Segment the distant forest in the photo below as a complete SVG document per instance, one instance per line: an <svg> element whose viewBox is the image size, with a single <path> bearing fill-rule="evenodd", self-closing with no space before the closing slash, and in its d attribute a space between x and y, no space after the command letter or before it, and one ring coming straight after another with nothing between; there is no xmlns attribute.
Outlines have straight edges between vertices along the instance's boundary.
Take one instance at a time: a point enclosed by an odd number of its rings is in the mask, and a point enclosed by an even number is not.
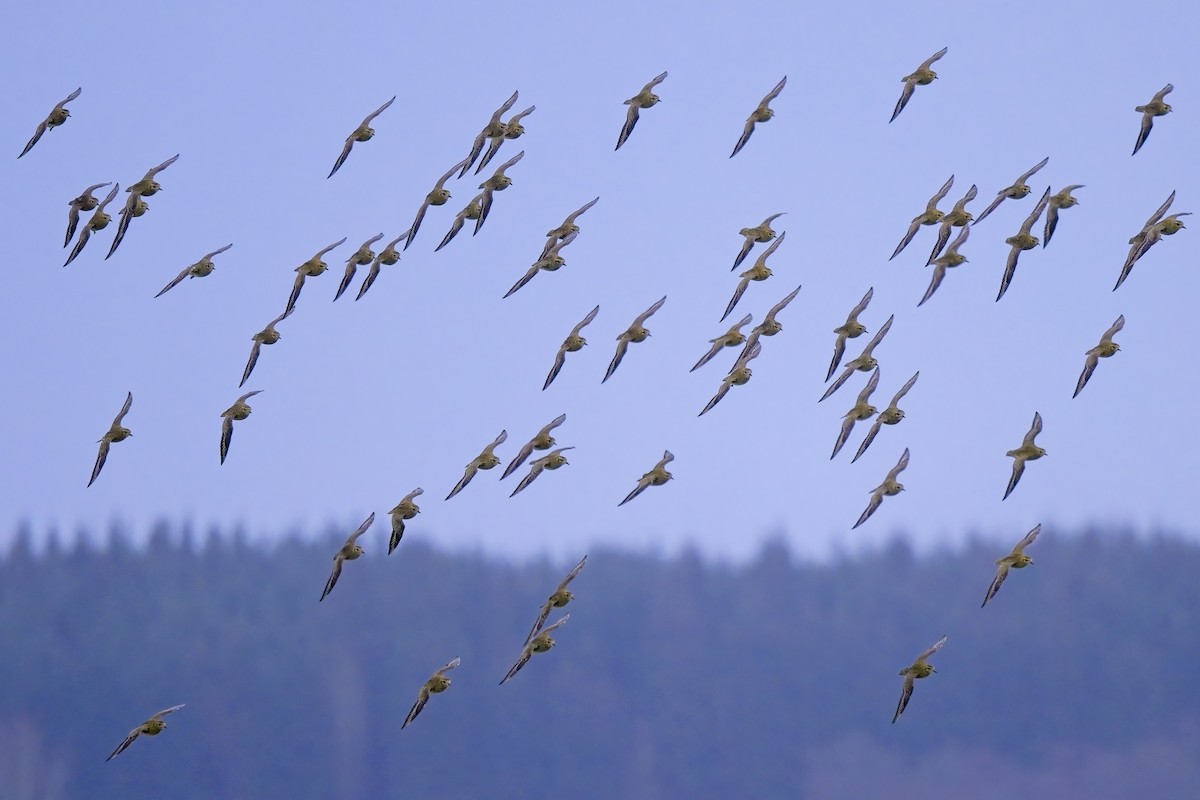
<svg viewBox="0 0 1200 800"><path fill-rule="evenodd" d="M667 559L595 547L572 589L571 620L554 634L558 644L502 687L497 685L516 658L540 606L575 560L514 564L478 555L441 553L411 529L394 555L384 556L378 528L364 557L348 563L333 593L318 604L335 553L348 531L263 546L236 534L201 537L163 524L138 548L119 532L33 548L29 532L18 532L0 563L0 792L5 800L68 798L648 798L1089 798L1194 798L1200 783L1200 545L1166 537L1137 538L1103 530L1072 532L1047 527L1029 551L1035 564L1012 573L992 603L979 608L999 558L1012 546L978 543L920 558L900 539L877 551L817 564L798 561L776 540L741 567L709 562L691 552ZM891 725L904 667L945 632L950 638L898 723ZM433 696L413 725L399 729L424 680L456 655L463 659L447 692ZM161 735L141 737L111 763L104 760L132 728L160 709L183 702Z"/></svg>

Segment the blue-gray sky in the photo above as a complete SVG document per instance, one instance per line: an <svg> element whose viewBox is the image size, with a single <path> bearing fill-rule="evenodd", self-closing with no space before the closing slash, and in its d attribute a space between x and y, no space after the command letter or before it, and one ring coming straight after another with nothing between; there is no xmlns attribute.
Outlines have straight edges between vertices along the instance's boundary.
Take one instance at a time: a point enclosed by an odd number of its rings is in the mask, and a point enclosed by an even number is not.
<svg viewBox="0 0 1200 800"><path fill-rule="evenodd" d="M0 177L11 198L4 226L9 275L0 304L4 410L0 521L71 530L122 519L141 529L157 517L221 524L242 522L259 537L382 516L412 487L424 486L423 512L409 530L445 545L510 554L574 554L594 540L669 551L690 540L714 556L745 556L772 530L810 556L875 543L901 529L923 546L956 541L973 530L1013 542L1036 522L1188 528L1199 460L1193 416L1197 234L1186 229L1149 252L1120 291L1110 292L1133 234L1173 188L1178 212L1197 208L1199 171L1187 148L1196 139L1194 9L1153 3L1131 18L1083 2L980 4L965 9L764 4L756 8L614 2L599 8L543 3L317 6L215 3L201 7L80 7L67 18L50 4L21 6L0 59L8 79ZM413 245L362 300L331 301L346 257L365 238L403 232L438 175L463 156L488 115L515 89L536 111L493 163L527 150L481 233L431 252L482 177L449 183L454 199L429 213ZM804 286L754 365L754 379L697 420L733 358L733 350L692 374L734 287L738 230L780 210L788 238L772 261L775 277L750 287L734 315L763 313L798 283ZM904 403L908 416L851 466L865 423L831 464L828 453L864 375L818 406L836 327L869 286L876 294L862 321L873 331L893 312L896 323L880 348L879 407L918 368L922 376ZM976 214L1019 174L1048 154L1029 199L1006 203L975 230L963 251L969 259L920 310L932 227L888 263L907 224L951 173L957 177L944 208L977 183ZM115 223L63 270L66 202L91 182L131 182L172 154L182 154L114 257L103 261ZM571 464L509 500L517 475L497 486L498 468L443 503L467 461L505 428L504 463L543 424L564 411ZM265 349L247 389L262 389L223 466L218 464L219 413L233 402L253 335L283 308L298 263L345 235L326 275L309 281L279 344ZM1012 235L1045 185L1085 184L1047 249L1025 252L1009 294L993 302ZM566 213L599 194L563 267L501 301ZM1001 503L1011 459L1036 409L1044 416L1047 458L1031 463L1014 495ZM669 299L611 381L600 384L620 330L663 293ZM1118 356L1102 362L1083 394L1070 398L1086 352L1120 313L1127 319ZM97 444L130 389L134 438L114 446L102 476L85 489ZM613 153L627 98L663 69L671 73L626 146ZM906 446L913 452L902 492L851 533L869 495ZM889 126L903 76L944 45L938 75ZM562 337L597 302L602 310L551 389L541 387ZM1178 86L1143 151L1131 158L1141 104L1168 81ZM392 94L399 97L331 181L325 178L349 131ZM741 154L728 159L746 116L782 75L790 82ZM616 505L667 448L676 480L619 509ZM39 120L77 85L71 119L15 160ZM213 275L153 296L181 268L230 241ZM381 524L367 548L383 550Z"/></svg>

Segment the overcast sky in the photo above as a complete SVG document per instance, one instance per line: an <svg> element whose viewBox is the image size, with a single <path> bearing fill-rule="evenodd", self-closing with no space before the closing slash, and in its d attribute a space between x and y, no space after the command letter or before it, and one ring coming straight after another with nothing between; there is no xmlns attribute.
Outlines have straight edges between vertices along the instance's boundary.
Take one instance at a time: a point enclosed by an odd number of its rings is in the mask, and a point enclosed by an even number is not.
<svg viewBox="0 0 1200 800"><path fill-rule="evenodd" d="M343 4L333 7L227 3L163 7L21 5L10 20L0 183L8 188L6 288L0 298L3 380L0 547L20 520L69 532L122 519L142 532L157 518L244 526L255 537L355 526L372 509L382 520L362 544L383 553L387 511L416 485L426 489L410 533L446 546L514 555L575 554L594 541L669 552L690 541L712 556L745 557L769 532L783 533L799 553L817 556L879 543L900 529L926 547L978 533L1011 543L1036 523L1193 529L1198 434L1194 420L1198 235L1190 228L1156 246L1114 294L1128 239L1174 188L1174 211L1198 210L1195 9L1146 3L1133 18L1082 2L982 4L963 10L770 3L717 11L689 2L646 4L617 1L594 8L559 3ZM527 132L492 163L526 150L478 237L466 230L441 253L432 251L484 176L449 182L449 204L430 209L412 246L362 300L331 301L347 257L367 237L402 233L439 175L464 156L489 115L516 88ZM895 324L880 348L879 408L919 368L902 423L883 430L863 459L849 463L870 423L860 423L835 461L828 455L864 374L818 405L837 327L869 286L875 298L860 320L873 332L893 313ZM1006 202L970 235L968 259L919 310L934 227L888 263L910 220L952 173L956 180L943 209L977 183L976 216L1016 176L1049 155L1028 199ZM171 155L181 155L113 258L104 261L116 221L63 270L67 201L93 182L130 183ZM442 500L480 449L505 428L504 465L541 425L566 412L558 437L572 463L508 499L524 468L497 486L501 468L482 474L454 500ZM799 283L804 286L753 366L754 378L697 419L734 359L733 349L689 375L709 341L745 312L761 315ZM219 465L220 413L234 401L253 335L283 309L298 264L340 237L327 274L311 280L244 390L263 389ZM1011 236L1045 188L1084 183L1048 248L1025 252L1008 294L994 302ZM750 286L730 321L718 322L737 281L738 230L778 211L788 236L771 262L775 277ZM501 300L566 214L598 194L560 268ZM600 385L618 333L662 294L669 298L612 379ZM1031 463L1013 495L1001 503L1016 448L1039 410L1048 457ZM102 476L86 489L97 444L130 390L132 439L114 445ZM912 450L902 492L851 533L874 488L906 447ZM1086 352L1120 313L1127 326L1081 396L1071 397ZM670 73L624 148L613 152L629 98L663 69ZM888 125L905 74L945 45L938 76ZM554 385L540 390L560 341L596 303L601 311ZM1143 150L1131 158L1142 104L1169 81L1178 86ZM742 153L728 158L748 113L784 74L790 81ZM348 133L393 94L399 96L333 179L325 179ZM79 85L69 120L16 160L39 120ZM230 241L213 274L153 297L180 269ZM675 480L616 507L667 448ZM868 337L849 342L848 361Z"/></svg>

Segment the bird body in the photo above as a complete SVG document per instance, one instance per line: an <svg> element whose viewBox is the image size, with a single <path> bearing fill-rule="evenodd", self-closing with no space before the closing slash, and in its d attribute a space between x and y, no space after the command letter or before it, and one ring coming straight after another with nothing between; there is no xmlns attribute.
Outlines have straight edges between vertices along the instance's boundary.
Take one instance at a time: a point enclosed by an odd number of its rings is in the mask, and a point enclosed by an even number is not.
<svg viewBox="0 0 1200 800"><path fill-rule="evenodd" d="M340 298L349 286L355 275L358 266L369 265L374 263L376 255L371 248L373 244L383 238L384 234L381 232L364 242L347 260L344 275L335 294L334 301Z"/></svg>
<svg viewBox="0 0 1200 800"><path fill-rule="evenodd" d="M1010 568L1021 569L1033 563L1033 559L1024 553L1024 548L1032 544L1039 534L1041 529L1041 524L1038 524L1017 543L1009 554L995 562L998 567L997 573L988 589L981 607L985 606L996 594L1008 575Z"/></svg>
<svg viewBox="0 0 1200 800"><path fill-rule="evenodd" d="M893 725L905 709L911 697L916 679L923 679L937 671L926 660L939 650L945 643L948 637L944 635L938 642L918 656L911 665L903 669L899 673L904 679L902 687L902 693L892 721Z"/></svg>
<svg viewBox="0 0 1200 800"><path fill-rule="evenodd" d="M826 379L828 381L840 364L844 354L845 344L848 339L856 338L868 331L858 320L858 316L866 309L873 296L873 287L871 287L858 303L850 312L845 323L832 330L837 336L835 342L834 351Z"/></svg>
<svg viewBox="0 0 1200 800"><path fill-rule="evenodd" d="M529 473L522 478L509 497L513 497L529 485L545 470L554 470L570 463L562 453L568 450L575 449L573 446L554 449L546 455L532 461Z"/></svg>
<svg viewBox="0 0 1200 800"><path fill-rule="evenodd" d="M567 613L554 623L542 629L523 646L521 654L517 661L510 669L499 683L502 685L516 675L528 662L533 654L548 652L555 644L555 639L549 635L569 620L571 614Z"/></svg>
<svg viewBox="0 0 1200 800"><path fill-rule="evenodd" d="M882 425L896 425L905 417L905 412L898 407L898 403L908 392L919 378L919 371L911 377L893 397L887 407L879 413L851 462L855 462L862 456L878 434Z"/></svg>
<svg viewBox="0 0 1200 800"><path fill-rule="evenodd" d="M290 315L291 311L286 311L274 319L262 330L252 336L253 346L239 386L240 389L248 379L258 360L262 346L269 346L279 342L281 335L274 326Z"/></svg>
<svg viewBox="0 0 1200 800"><path fill-rule="evenodd" d="M392 524L392 528L389 540L388 551L389 555L394 551L400 542L405 530L405 521L414 518L420 511L420 507L414 502L415 498L423 493L423 489L418 487L403 497L401 501L389 512Z"/></svg>
<svg viewBox="0 0 1200 800"><path fill-rule="evenodd" d="M747 314L737 323L732 326L723 334L709 341L711 346L707 353L700 358L690 371L694 371L710 361L726 347L735 347L746 341L746 335L742 333L741 329L752 321L752 314Z"/></svg>
<svg viewBox="0 0 1200 800"><path fill-rule="evenodd" d="M1059 214L1062 209L1070 208L1078 205L1078 199L1071 193L1075 190L1085 188L1084 185L1068 185L1058 192L1050 196L1046 209L1046 219L1042 242L1042 247L1047 246L1057 226Z"/></svg>
<svg viewBox="0 0 1200 800"><path fill-rule="evenodd" d="M635 318L634 322L624 331L616 337L618 344L613 358L602 381L603 384L612 376L623 359L630 343L640 343L650 336L650 332L644 325L647 319L660 309L665 302L666 296L664 296Z"/></svg>
<svg viewBox="0 0 1200 800"><path fill-rule="evenodd" d="M501 480L505 479L523 464L527 460L534 450L548 450L553 447L556 442L552 432L566 421L566 414L561 414L543 426L528 442L522 446L517 455L508 465L500 477Z"/></svg>
<svg viewBox="0 0 1200 800"><path fill-rule="evenodd" d="M363 548L357 544L357 540L374 522L375 515L373 511L366 519L348 538L335 554L333 558L333 569L324 589L319 602L324 600L333 589L341 575L344 561L358 559L364 552Z"/></svg>
<svg viewBox="0 0 1200 800"><path fill-rule="evenodd" d="M1026 461L1039 459L1046 454L1046 450L1035 444L1035 438L1042 431L1043 423L1039 413L1035 412L1031 427L1024 438L1022 444L1019 448L1007 451L1006 455L1014 459L1011 476L1006 489L1003 499L1007 498L1015 488L1024 472Z"/></svg>
<svg viewBox="0 0 1200 800"><path fill-rule="evenodd" d="M1020 252L1035 248L1039 243L1039 239L1031 233L1032 228L1047 205L1050 197L1050 186L1045 192L1031 213L1024 221L1018 233L1005 240L1011 247L1007 260L999 291L996 300L1000 300L1006 292L1014 276Z"/></svg>
<svg viewBox="0 0 1200 800"><path fill-rule="evenodd" d="M876 415L877 408L869 403L869 397L878 386L880 378L880 370L877 365L864 389L860 392L854 405L844 416L840 431L835 443L830 459L835 457L848 439L857 421L864 421Z"/></svg>
<svg viewBox="0 0 1200 800"><path fill-rule="evenodd" d="M67 266L80 254L90 237L91 233L104 229L111 222L111 216L105 211L106 207L116 196L120 188L119 184L115 184L109 192L96 208L87 222L80 231L76 243L63 266Z"/></svg>

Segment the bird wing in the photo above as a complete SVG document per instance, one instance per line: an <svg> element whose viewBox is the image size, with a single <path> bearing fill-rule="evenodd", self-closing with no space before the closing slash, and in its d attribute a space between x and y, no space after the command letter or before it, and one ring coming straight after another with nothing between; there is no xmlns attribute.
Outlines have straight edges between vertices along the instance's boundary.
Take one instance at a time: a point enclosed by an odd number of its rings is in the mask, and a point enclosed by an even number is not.
<svg viewBox="0 0 1200 800"><path fill-rule="evenodd" d="M63 248L67 247L72 239L77 228L80 215L80 209L78 203L70 202L68 224L65 236Z"/></svg>
<svg viewBox="0 0 1200 800"><path fill-rule="evenodd" d="M879 345L890 329L894 319L894 313L887 320L880 328L864 349L860 355L870 355L873 351L875 347Z"/></svg>
<svg viewBox="0 0 1200 800"><path fill-rule="evenodd" d="M95 481L106 461L110 447L110 443L107 438L103 438L99 443L99 450L88 485L89 487Z"/></svg>
<svg viewBox="0 0 1200 800"><path fill-rule="evenodd" d="M755 122L752 116L745 121L744 129L729 158L736 156L749 140L755 128Z"/></svg>
<svg viewBox="0 0 1200 800"><path fill-rule="evenodd" d="M578 335L582 329L593 321L598 313L601 306L597 305L571 330L571 335Z"/></svg>
<svg viewBox="0 0 1200 800"><path fill-rule="evenodd" d="M728 317L745 292L750 281L750 272L748 271L742 275L738 283L723 315L722 314L721 321Z"/></svg>
<svg viewBox="0 0 1200 800"><path fill-rule="evenodd" d="M640 107L635 103L629 103L625 121L620 131L617 143L614 150L618 150L625 142L634 129L639 118Z"/></svg>
<svg viewBox="0 0 1200 800"><path fill-rule="evenodd" d="M1018 246L1012 245L1006 261L1005 268L999 290L996 300L999 301L1006 292L1015 274L1015 271L1021 250Z"/></svg>
<svg viewBox="0 0 1200 800"><path fill-rule="evenodd" d="M425 216L426 212L430 205L428 198L422 202L419 208L414 220L409 230L409 234L402 250L406 250L411 243L420 227Z"/></svg>
<svg viewBox="0 0 1200 800"><path fill-rule="evenodd" d="M294 308L304 284L306 275L302 272L298 272L284 310L290 313Z"/></svg>
<svg viewBox="0 0 1200 800"><path fill-rule="evenodd" d="M855 370L853 366L847 366L839 376L830 385L820 399L819 402L829 397L848 380ZM835 347L835 358L840 358L840 354ZM839 342L843 338L839 336Z"/></svg>
<svg viewBox="0 0 1200 800"><path fill-rule="evenodd" d="M536 263L521 277L514 284L505 294L502 299L510 296L530 282L542 269Z"/></svg>
<svg viewBox="0 0 1200 800"><path fill-rule="evenodd" d="M945 56L948 51L948 47L944 47L921 63L918 70L923 70L928 69L931 65Z"/></svg>
<svg viewBox="0 0 1200 800"><path fill-rule="evenodd" d="M372 112L364 118L360 126L367 126L393 103L397 96L392 96L394 97L382 104L379 108Z"/></svg>
<svg viewBox="0 0 1200 800"><path fill-rule="evenodd" d="M536 619L525 641L526 646L533 638L541 629L552 610L553 606L552 600L548 599L542 606Z"/></svg>
<svg viewBox="0 0 1200 800"><path fill-rule="evenodd" d="M564 221L565 224L572 224L577 218L588 210L597 203L600 198L597 195L597 197L586 203L578 209L568 215Z"/></svg>
<svg viewBox="0 0 1200 800"><path fill-rule="evenodd" d="M352 149L354 142L354 132L347 137L343 148L340 154L336 160L330 172L327 176L327 179L332 177L340 168L345 162Z"/></svg>
<svg viewBox="0 0 1200 800"><path fill-rule="evenodd" d="M1039 200L1030 214L1023 223L1020 229L1022 233L1029 234L1040 215L1047 205L1051 194L1051 187L1048 186L1044 194Z"/></svg>
<svg viewBox="0 0 1200 800"><path fill-rule="evenodd" d="M566 350L565 345L559 348L556 354L554 362L552 367L548 374L543 387L543 391L550 385L560 372L565 363Z"/></svg>
<svg viewBox="0 0 1200 800"><path fill-rule="evenodd" d="M19 159L21 157L31 150L34 145L38 142L47 129L47 124L44 119L37 127L34 134L28 142L18 157Z"/></svg>
<svg viewBox="0 0 1200 800"><path fill-rule="evenodd" d="M658 311L665 303L667 296L664 296L657 301L636 317L633 323L634 326L640 326L644 324L648 318Z"/></svg>
<svg viewBox="0 0 1200 800"><path fill-rule="evenodd" d="M905 80L901 94L895 106L891 117L889 123L894 121L906 106L914 93L916 84L914 80Z"/></svg>
<svg viewBox="0 0 1200 800"><path fill-rule="evenodd" d="M121 744L110 754L106 760L106 762L125 751L139 735L142 731L142 726L140 725L132 730Z"/></svg>
<svg viewBox="0 0 1200 800"><path fill-rule="evenodd" d="M883 497L882 492L878 489L872 491L870 499L866 507L852 528L855 529L869 519L880 505Z"/></svg>
<svg viewBox="0 0 1200 800"><path fill-rule="evenodd" d="M480 202L480 215L476 218L472 236L476 235L482 226L490 212L494 198L494 192L486 183L480 188L484 188Z"/></svg>
<svg viewBox="0 0 1200 800"><path fill-rule="evenodd" d="M544 470L544 459L539 458L532 462L529 473L523 477L514 490L510 495L510 499L533 482Z"/></svg>
<svg viewBox="0 0 1200 800"><path fill-rule="evenodd" d="M851 462L852 464L859 459L865 452L878 434L882 426L882 420L878 416L874 421L866 436L863 440Z"/></svg>
<svg viewBox="0 0 1200 800"><path fill-rule="evenodd" d="M474 477L478 471L478 467L475 461L472 461L466 468L463 476L450 492L445 499L449 500L467 486Z"/></svg>
<svg viewBox="0 0 1200 800"><path fill-rule="evenodd" d="M113 426L119 426L131 408L132 402L132 396L131 392L127 392L127 397L121 409L113 420Z"/></svg>
<svg viewBox="0 0 1200 800"><path fill-rule="evenodd" d="M1025 468L1026 461L1024 457L1014 456L1014 461L1012 469L1012 473L1002 500L1007 498L1015 488L1019 481Z"/></svg>
<svg viewBox="0 0 1200 800"><path fill-rule="evenodd" d="M936 240L926 264L927 267L931 263L940 255L950 236L952 225L944 220L939 225Z"/></svg>
<svg viewBox="0 0 1200 800"><path fill-rule="evenodd" d="M1017 180L1017 183L1022 183L1026 181L1034 174L1044 167L1048 163L1049 157L1047 156L1020 176Z"/></svg>
<svg viewBox="0 0 1200 800"><path fill-rule="evenodd" d="M981 607L984 607L995 595L1007 577L1010 569L1008 563L1001 563L998 568L997 572L989 586Z"/></svg>
<svg viewBox="0 0 1200 800"><path fill-rule="evenodd" d="M714 340L710 348L696 363L689 371L694 371L711 361L725 346L722 340L719 338Z"/></svg>
<svg viewBox="0 0 1200 800"><path fill-rule="evenodd" d="M525 665L530 660L532 653L532 648L527 644L523 649L519 658L506 674L499 684L502 685L516 675Z"/></svg>
<svg viewBox="0 0 1200 800"><path fill-rule="evenodd" d="M1170 93L1174 88L1172 84L1168 83L1153 96L1152 101L1157 102L1162 102L1166 94ZM77 96L78 92L77 93L71 97Z"/></svg>
<svg viewBox="0 0 1200 800"><path fill-rule="evenodd" d="M799 284L796 288L771 308L765 316L764 321L769 320L774 320L775 316L790 304L790 303L798 294L802 287Z"/></svg>
<svg viewBox="0 0 1200 800"><path fill-rule="evenodd" d="M508 465L500 477L501 481L507 477L524 463L532 453L536 437L523 445L517 455ZM523 478L522 483L527 483ZM529 478L530 482L533 479Z"/></svg>
<svg viewBox="0 0 1200 800"><path fill-rule="evenodd" d="M664 71L642 87L641 93L649 93L658 85L662 83L668 77L668 72Z"/></svg>
<svg viewBox="0 0 1200 800"><path fill-rule="evenodd" d="M160 164L152 168L144 175L143 180L153 180L156 175L174 163L179 158L179 154L176 154Z"/></svg>
<svg viewBox="0 0 1200 800"><path fill-rule="evenodd" d="M314 259L319 260L323 258L327 254L347 241L347 237L344 237L317 252L314 256Z"/></svg>
<svg viewBox="0 0 1200 800"><path fill-rule="evenodd" d="M1098 365L1099 357L1096 353L1089 351L1086 358L1084 367L1078 379L1076 387L1072 397L1076 397L1083 389L1087 384Z"/></svg>
<svg viewBox="0 0 1200 800"><path fill-rule="evenodd" d="M912 695L914 686L914 675L906 672L902 688L902 692L892 721L893 725L898 718L904 711Z"/></svg>
<svg viewBox="0 0 1200 800"><path fill-rule="evenodd" d="M943 185L930 199L927 204L927 210L936 210L936 205L946 196L953 185L956 176L952 175Z"/></svg>
<svg viewBox="0 0 1200 800"><path fill-rule="evenodd" d="M629 341L626 337L622 337L617 340L617 345L615 353L608 367L604 377L602 383L606 382L616 370L623 359L628 349Z"/></svg>
<svg viewBox="0 0 1200 800"><path fill-rule="evenodd" d="M787 78L785 75L779 82L762 100L759 105L759 107L765 107L781 93L787 82Z"/></svg>
<svg viewBox="0 0 1200 800"><path fill-rule="evenodd" d="M343 562L344 560L340 552L333 558L333 564L332 571L325 586L319 602L325 599L335 586L342 572Z"/></svg>
<svg viewBox="0 0 1200 800"><path fill-rule="evenodd" d="M880 378L880 368L876 366L871 375L866 385L860 392L857 398L857 403L866 403L871 395L878 386Z"/></svg>
<svg viewBox="0 0 1200 800"><path fill-rule="evenodd" d="M889 261L895 258L911 241L922 226L919 216L913 220L902 239L895 249L893 253L889 258Z"/></svg>
<svg viewBox="0 0 1200 800"><path fill-rule="evenodd" d="M164 716L174 712L184 707L187 704L179 704L160 711L152 715L151 719L159 719Z"/></svg>
<svg viewBox="0 0 1200 800"><path fill-rule="evenodd" d="M923 662L943 647L946 642L948 637L947 635L943 635L938 641L918 656L915 663Z"/></svg>
<svg viewBox="0 0 1200 800"><path fill-rule="evenodd" d="M840 430L830 457L831 461L838 454L847 440L857 420L855 418L852 413L848 413L843 419Z"/></svg>
<svg viewBox="0 0 1200 800"><path fill-rule="evenodd" d="M1100 340L1101 344L1112 342L1112 338L1115 334L1123 329L1125 322L1124 316L1120 315L1110 328L1105 331Z"/></svg>
<svg viewBox="0 0 1200 800"><path fill-rule="evenodd" d="M648 476L643 476L638 482L636 487L618 504L618 507L622 506L635 498L643 492L650 484Z"/></svg>
<svg viewBox="0 0 1200 800"><path fill-rule="evenodd" d="M137 192L131 192L119 215L117 230L108 252L105 257L106 261L112 255L122 242L132 218L132 212L140 196Z"/></svg>
<svg viewBox="0 0 1200 800"><path fill-rule="evenodd" d="M1025 436L1023 440L1022 446L1033 446L1035 437L1043 430L1043 422L1039 412L1035 412L1031 427Z"/></svg>
<svg viewBox="0 0 1200 800"><path fill-rule="evenodd" d="M392 526L387 553L390 555L396 548L402 539L405 529L405 521L402 516L395 513L392 517Z"/></svg>
<svg viewBox="0 0 1200 800"><path fill-rule="evenodd" d="M173 288L185 279L189 274L191 270L191 266L185 268L155 295L156 298L162 295L172 288Z"/></svg>
<svg viewBox="0 0 1200 800"><path fill-rule="evenodd" d="M425 706L429 698L430 694L427 685L423 684L419 692L418 697L411 708L402 724L401 729L403 729L414 720Z"/></svg>
<svg viewBox="0 0 1200 800"><path fill-rule="evenodd" d="M1058 206L1051 205L1047 208L1046 215L1046 219L1043 234L1042 246L1044 249L1049 242L1058 224L1059 212Z"/></svg>
<svg viewBox="0 0 1200 800"><path fill-rule="evenodd" d="M916 382L919 377L919 370L909 379L893 397L889 403L889 407L895 407L898 403L909 391Z"/></svg>
<svg viewBox="0 0 1200 800"><path fill-rule="evenodd" d="M909 450L907 447L903 452L898 462L887 474L886 481L894 481L901 472L908 467L910 456Z"/></svg>
<svg viewBox="0 0 1200 800"><path fill-rule="evenodd" d="M374 521L376 513L372 512L348 538L346 544L354 544L358 538L370 528Z"/></svg>
<svg viewBox="0 0 1200 800"><path fill-rule="evenodd" d="M1015 546L1012 551L1013 556L1023 552L1024 548L1032 544L1036 539L1040 533L1041 529L1041 524L1039 523L1024 536Z"/></svg>
<svg viewBox="0 0 1200 800"><path fill-rule="evenodd" d="M723 380L714 395L702 410L698 416L702 416L718 404L730 390L731 384L728 380Z"/></svg>
<svg viewBox="0 0 1200 800"><path fill-rule="evenodd" d="M943 264L936 264L932 275L930 283L921 299L918 303L918 308L931 298L944 279L947 272L947 267Z"/></svg>
<svg viewBox="0 0 1200 800"><path fill-rule="evenodd" d="M233 432L233 419L229 416L223 416L220 443L220 463L223 464L226 458L231 441Z"/></svg>
<svg viewBox="0 0 1200 800"><path fill-rule="evenodd" d="M664 450L663 456L654 468L656 472L666 467L665 466L673 461L675 457L669 450Z"/></svg>

